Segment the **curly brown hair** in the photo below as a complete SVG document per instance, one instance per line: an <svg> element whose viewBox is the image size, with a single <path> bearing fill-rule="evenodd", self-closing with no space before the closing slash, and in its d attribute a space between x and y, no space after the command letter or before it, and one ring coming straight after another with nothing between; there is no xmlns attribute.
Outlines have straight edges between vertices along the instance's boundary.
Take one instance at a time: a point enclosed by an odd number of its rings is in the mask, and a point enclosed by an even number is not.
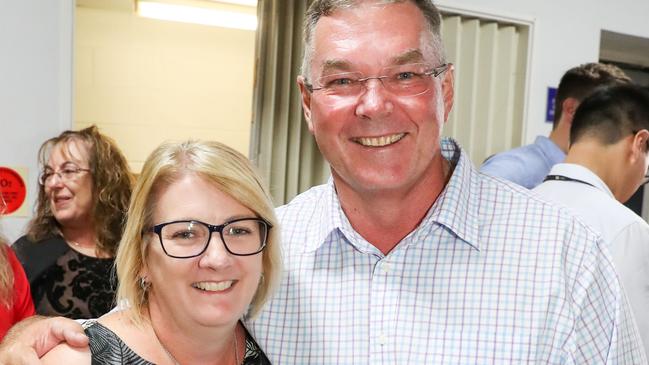
<svg viewBox="0 0 649 365"><path fill-rule="evenodd" d="M45 141L41 146L38 153L39 164L43 169L47 164L52 148L58 145L75 141L81 141L88 145L89 154L88 159L90 172L93 183L93 201L94 211L92 215L94 220L97 237L97 251L114 257L122 234L134 179L129 170L126 158L112 139L100 133L95 125L78 131L65 131L58 136ZM28 225L27 232L28 238L35 242L52 236L61 234L60 225L53 215L48 198L43 185L39 185L39 191L34 216Z"/></svg>

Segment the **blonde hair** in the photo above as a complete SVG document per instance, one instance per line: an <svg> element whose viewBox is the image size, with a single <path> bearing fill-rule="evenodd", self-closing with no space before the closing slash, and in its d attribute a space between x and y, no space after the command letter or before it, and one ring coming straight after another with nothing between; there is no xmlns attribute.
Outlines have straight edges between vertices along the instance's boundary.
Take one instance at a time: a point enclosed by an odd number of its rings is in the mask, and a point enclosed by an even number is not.
<svg viewBox="0 0 649 365"><path fill-rule="evenodd" d="M274 227L269 232L267 245L262 252L262 262L263 278L251 303L247 316L254 317L269 298L278 284L281 276L281 257L279 243L279 231L271 199L249 160L245 156L221 143L201 141L187 141L178 143L165 143L152 152L145 162L141 173L134 188L124 233L118 249L115 264L119 282L117 292L118 303L125 301L129 302L131 319L136 323L142 323L144 313L148 304L147 292L140 285L139 280L146 260L147 242L143 237L143 231L153 225L152 217L155 206L157 191L188 174L195 174L209 181L222 192L235 199Z"/></svg>
<svg viewBox="0 0 649 365"><path fill-rule="evenodd" d="M9 261L8 254L7 250L11 249L5 244L4 238L0 236L0 306L3 306L7 308L11 308L13 297L13 292L14 278L13 271L11 265Z"/></svg>
<svg viewBox="0 0 649 365"><path fill-rule="evenodd" d="M7 245L5 239L0 232L0 306L4 306L9 309L12 305L13 297L13 291L14 279L13 270L10 264L7 250L11 249ZM2 190L0 188L0 216L3 215L6 209L6 203L2 194Z"/></svg>

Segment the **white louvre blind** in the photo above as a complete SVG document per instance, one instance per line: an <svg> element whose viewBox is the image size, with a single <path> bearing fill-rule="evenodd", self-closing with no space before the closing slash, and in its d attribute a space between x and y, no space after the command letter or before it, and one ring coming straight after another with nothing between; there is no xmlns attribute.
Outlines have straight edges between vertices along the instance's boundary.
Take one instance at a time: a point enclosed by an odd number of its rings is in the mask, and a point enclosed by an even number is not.
<svg viewBox="0 0 649 365"><path fill-rule="evenodd" d="M495 153L521 145L523 119L525 83L529 31L526 26L501 23L494 21L452 14L444 14L442 21L442 37L446 48L448 61L455 65L455 104L444 131L444 135L454 137L469 153L474 163L479 166L485 158Z"/></svg>

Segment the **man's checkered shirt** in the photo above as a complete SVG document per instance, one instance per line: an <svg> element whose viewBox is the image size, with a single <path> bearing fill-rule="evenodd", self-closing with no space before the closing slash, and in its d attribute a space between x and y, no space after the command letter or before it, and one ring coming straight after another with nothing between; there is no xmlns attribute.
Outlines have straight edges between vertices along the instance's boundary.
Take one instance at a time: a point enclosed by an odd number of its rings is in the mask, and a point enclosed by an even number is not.
<svg viewBox="0 0 649 365"><path fill-rule="evenodd" d="M452 140L443 140L441 153L456 166L450 181L419 226L399 243L388 255L384 255L354 231L341 208L332 182L309 190L278 210L282 232L285 272L280 288L260 316L250 324L254 336L274 364L643 364L646 359L610 258L598 236L564 209L549 204L524 189L477 172L464 152Z"/></svg>

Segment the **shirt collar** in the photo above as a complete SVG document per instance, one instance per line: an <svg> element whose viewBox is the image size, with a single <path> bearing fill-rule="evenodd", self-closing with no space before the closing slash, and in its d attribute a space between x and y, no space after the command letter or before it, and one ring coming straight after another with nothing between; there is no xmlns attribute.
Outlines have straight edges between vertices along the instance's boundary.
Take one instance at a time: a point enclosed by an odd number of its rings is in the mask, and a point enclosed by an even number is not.
<svg viewBox="0 0 649 365"><path fill-rule="evenodd" d="M467 155L453 139L442 139L441 144L441 151L444 158L451 163L452 174L446 186L419 226L403 240L417 240L420 234L433 224L441 225L471 246L478 250L479 234L478 203L474 198L479 192L479 180L478 173L473 166ZM304 244L304 252L313 252L317 250L327 241L329 236L335 234L344 234L351 243L358 249L365 250L359 242L366 242L352 227L341 207L331 176L325 186L325 191L321 200L317 202L320 206L316 227L311 228L308 242Z"/></svg>
<svg viewBox="0 0 649 365"><path fill-rule="evenodd" d="M594 187L608 194L611 198L615 199L614 195L604 181L597 175L589 169L581 165L570 163L560 163L555 165L554 165L548 175L559 175L589 183Z"/></svg>
<svg viewBox="0 0 649 365"><path fill-rule="evenodd" d="M545 136L537 136L534 142L534 144L538 145L543 153L545 154L549 161L554 162L551 164L565 160L566 155L560 147L549 138Z"/></svg>
<svg viewBox="0 0 649 365"><path fill-rule="evenodd" d="M422 224L436 223L442 225L466 243L479 250L479 227L480 221L478 212L481 181L478 173L473 166L468 156L453 139L444 139L441 144L443 156L454 166L453 172L446 186L432 207Z"/></svg>

